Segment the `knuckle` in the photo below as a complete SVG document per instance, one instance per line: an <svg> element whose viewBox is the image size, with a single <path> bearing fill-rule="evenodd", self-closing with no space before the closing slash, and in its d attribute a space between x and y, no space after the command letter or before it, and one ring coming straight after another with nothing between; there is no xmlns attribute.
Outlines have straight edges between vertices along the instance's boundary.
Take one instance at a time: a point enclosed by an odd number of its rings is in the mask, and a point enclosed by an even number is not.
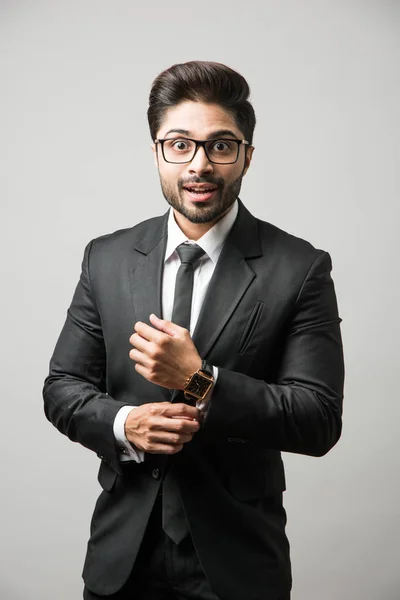
<svg viewBox="0 0 400 600"><path fill-rule="evenodd" d="M156 375L157 364L155 360L151 360L148 366L149 374L152 378L153 377Z"/></svg>
<svg viewBox="0 0 400 600"><path fill-rule="evenodd" d="M158 348L154 345L151 345L149 348L148 352L148 356L152 358L152 359L156 359L158 354L157 349Z"/></svg>

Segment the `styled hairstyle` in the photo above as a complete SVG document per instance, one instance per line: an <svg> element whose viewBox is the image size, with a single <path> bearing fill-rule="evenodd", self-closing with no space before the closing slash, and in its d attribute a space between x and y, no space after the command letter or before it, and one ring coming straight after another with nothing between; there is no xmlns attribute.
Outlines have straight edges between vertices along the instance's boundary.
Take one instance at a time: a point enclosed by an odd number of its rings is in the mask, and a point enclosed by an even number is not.
<svg viewBox="0 0 400 600"><path fill-rule="evenodd" d="M151 137L155 140L165 114L168 109L184 101L198 101L217 104L231 113L237 125L248 141L252 143L253 136L256 120L254 109L248 99L250 92L249 85L242 75L222 63L205 61L191 61L173 65L159 74L154 81L151 88L147 113Z"/></svg>

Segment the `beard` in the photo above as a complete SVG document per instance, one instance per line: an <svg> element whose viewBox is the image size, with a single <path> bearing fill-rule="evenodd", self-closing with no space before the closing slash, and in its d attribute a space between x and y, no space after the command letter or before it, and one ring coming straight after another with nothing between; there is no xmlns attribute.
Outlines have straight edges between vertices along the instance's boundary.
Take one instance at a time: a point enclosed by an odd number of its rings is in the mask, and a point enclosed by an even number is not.
<svg viewBox="0 0 400 600"><path fill-rule="evenodd" d="M160 173L160 181L163 194L169 205L182 215L192 223L209 223L216 220L229 210L237 198L240 192L243 176L242 174L230 184L226 184L222 178L216 178L210 179L198 178L188 181L178 180L176 185L172 185L164 179ZM208 183L218 185L218 188L211 203L199 203L195 206L186 206L182 197L184 193L184 186L196 183Z"/></svg>

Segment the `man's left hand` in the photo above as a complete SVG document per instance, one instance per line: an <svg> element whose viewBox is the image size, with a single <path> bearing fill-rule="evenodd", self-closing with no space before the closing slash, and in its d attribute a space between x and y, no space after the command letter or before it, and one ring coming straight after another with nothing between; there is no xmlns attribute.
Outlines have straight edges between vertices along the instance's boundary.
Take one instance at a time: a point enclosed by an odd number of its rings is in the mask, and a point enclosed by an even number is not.
<svg viewBox="0 0 400 600"><path fill-rule="evenodd" d="M135 333L130 336L129 341L134 347L129 353L129 357L136 362L135 367L136 371L151 382L169 389L183 389L187 379L196 371L201 368L202 361L192 340L188 330L169 321L163 320L153 314L149 317L153 327L139 321L134 325Z"/></svg>

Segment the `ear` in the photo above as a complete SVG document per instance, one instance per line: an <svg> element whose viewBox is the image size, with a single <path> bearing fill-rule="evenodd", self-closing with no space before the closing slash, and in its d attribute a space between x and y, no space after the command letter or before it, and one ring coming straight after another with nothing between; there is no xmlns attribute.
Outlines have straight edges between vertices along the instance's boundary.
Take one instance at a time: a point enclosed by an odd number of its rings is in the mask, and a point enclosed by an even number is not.
<svg viewBox="0 0 400 600"><path fill-rule="evenodd" d="M155 165L158 169L158 159L157 148L155 144L153 143L151 146L151 148L153 152L153 157Z"/></svg>
<svg viewBox="0 0 400 600"><path fill-rule="evenodd" d="M249 168L252 158L253 153L255 149L255 147L253 146L248 146L247 151L245 157L245 162L243 171L242 176L244 176Z"/></svg>

